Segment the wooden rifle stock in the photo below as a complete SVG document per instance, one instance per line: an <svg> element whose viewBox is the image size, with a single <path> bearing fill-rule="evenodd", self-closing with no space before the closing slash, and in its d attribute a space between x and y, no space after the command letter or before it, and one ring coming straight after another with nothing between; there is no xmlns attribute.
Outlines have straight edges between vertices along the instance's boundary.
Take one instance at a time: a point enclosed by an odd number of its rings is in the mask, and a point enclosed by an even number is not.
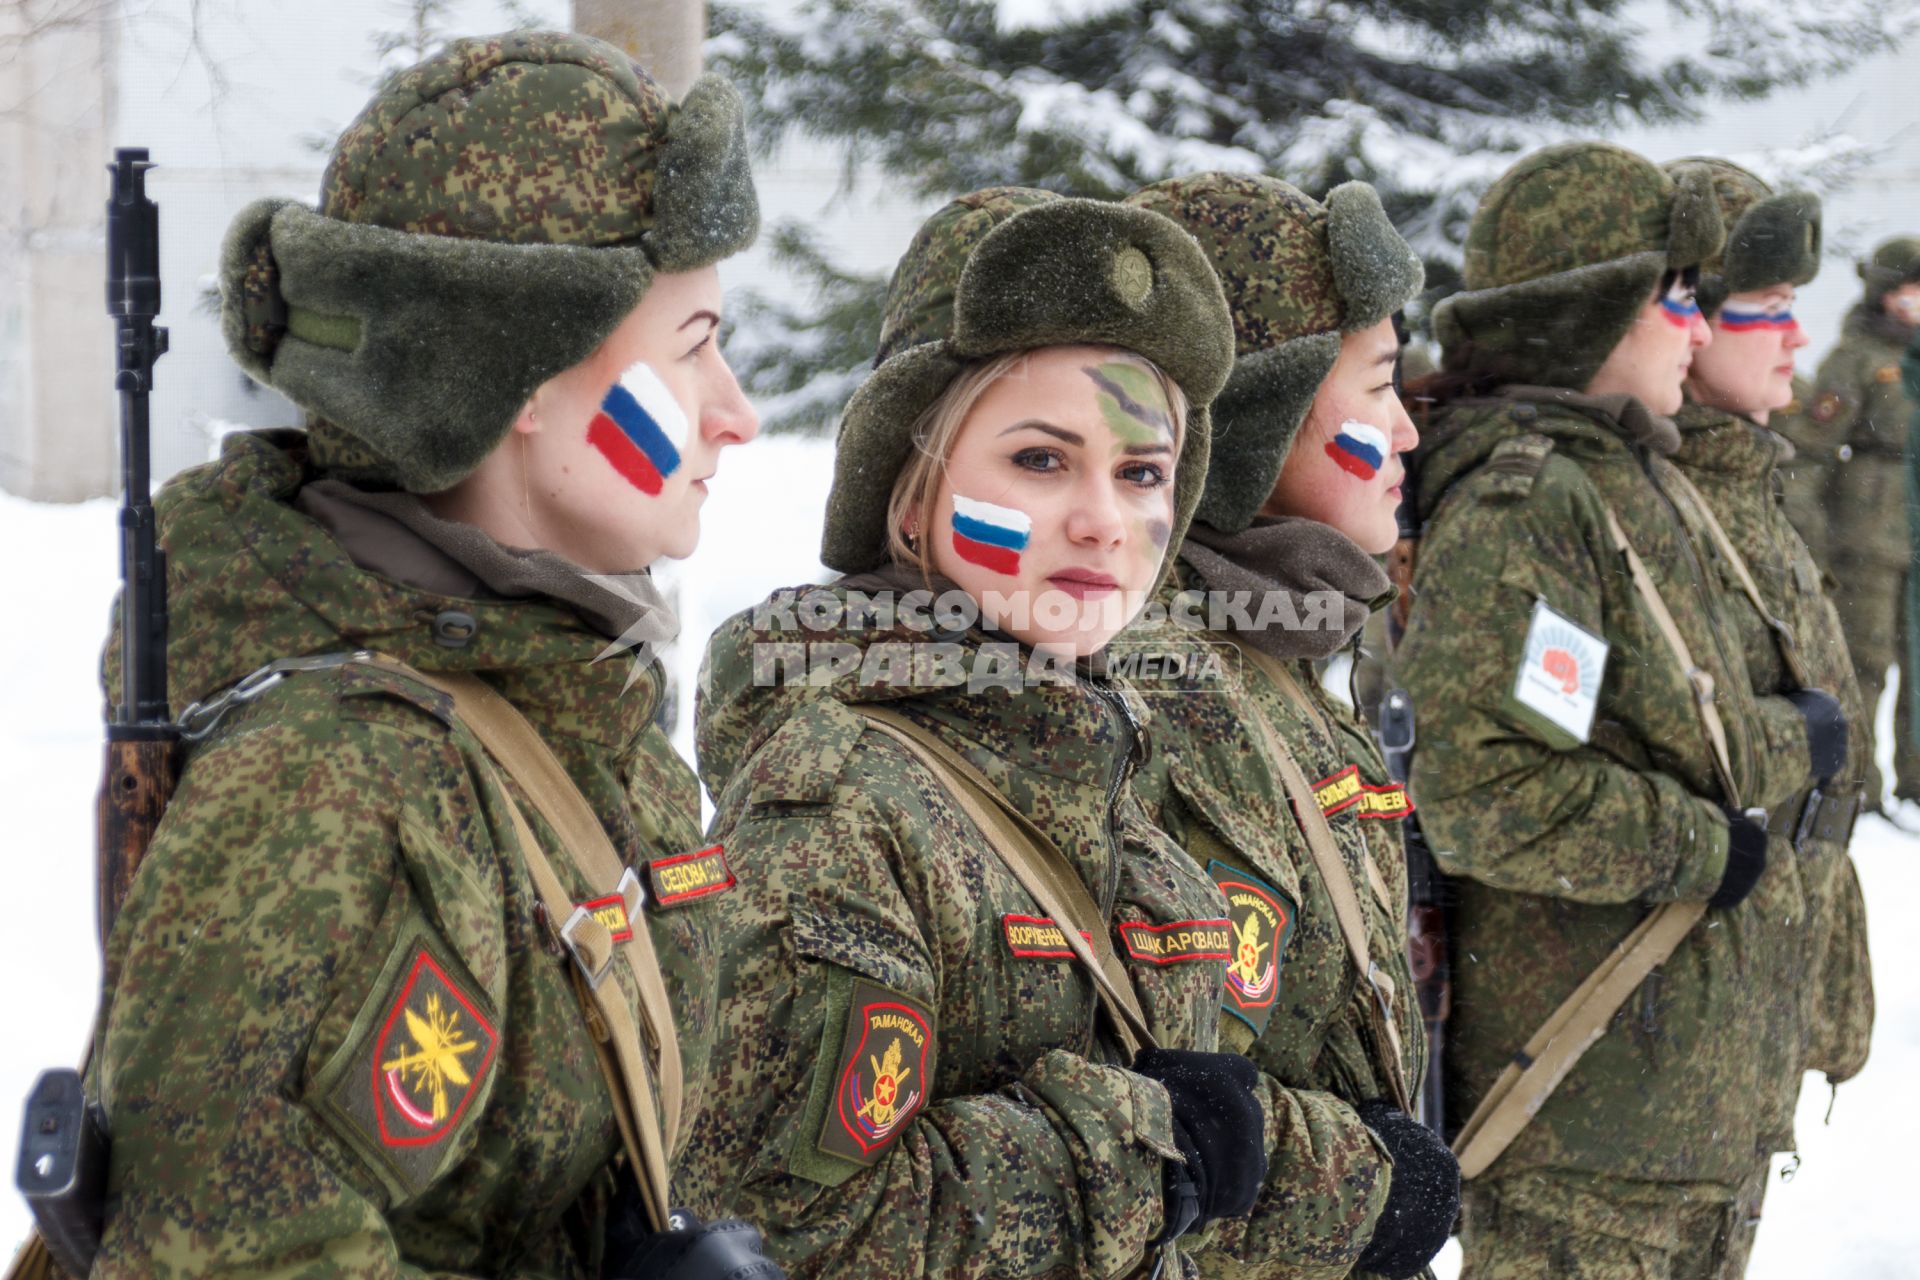
<svg viewBox="0 0 1920 1280"><path fill-rule="evenodd" d="M96 808L97 912L100 939L104 948L120 905L124 902L135 875L172 796L177 780L180 745L176 738L123 738L110 733L106 747L105 766Z"/></svg>

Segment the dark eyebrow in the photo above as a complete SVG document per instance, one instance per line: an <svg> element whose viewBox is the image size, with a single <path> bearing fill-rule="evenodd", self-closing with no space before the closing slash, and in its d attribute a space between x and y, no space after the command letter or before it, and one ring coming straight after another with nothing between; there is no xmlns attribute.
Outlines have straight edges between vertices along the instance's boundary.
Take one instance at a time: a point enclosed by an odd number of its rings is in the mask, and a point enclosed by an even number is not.
<svg viewBox="0 0 1920 1280"><path fill-rule="evenodd" d="M1132 457L1136 456L1171 455L1173 451L1170 445L1163 443L1153 443L1127 446L1123 451L1124 456Z"/></svg>
<svg viewBox="0 0 1920 1280"><path fill-rule="evenodd" d="M1372 363L1373 367L1383 364L1390 364L1398 360L1401 354L1401 349L1397 344L1391 348L1384 350L1378 355Z"/></svg>
<svg viewBox="0 0 1920 1280"><path fill-rule="evenodd" d="M715 312L703 309L694 313L677 328L682 330L699 321L705 320L712 326L717 327L720 323L720 318Z"/></svg>
<svg viewBox="0 0 1920 1280"><path fill-rule="evenodd" d="M1082 448L1086 444L1083 436L1038 420L1029 419L1014 424L1006 428L999 434L1003 437L1021 429L1031 429L1056 438L1066 443Z"/></svg>

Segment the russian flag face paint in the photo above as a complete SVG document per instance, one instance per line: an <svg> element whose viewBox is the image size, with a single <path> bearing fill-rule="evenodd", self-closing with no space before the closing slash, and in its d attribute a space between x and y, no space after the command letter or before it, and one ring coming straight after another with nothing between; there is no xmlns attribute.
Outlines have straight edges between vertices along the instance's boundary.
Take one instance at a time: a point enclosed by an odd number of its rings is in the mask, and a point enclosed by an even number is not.
<svg viewBox="0 0 1920 1280"><path fill-rule="evenodd" d="M588 431L588 440L630 484L650 496L661 494L665 480L681 466L680 450L689 436L689 418L655 371L646 363L636 363L609 390Z"/></svg>
<svg viewBox="0 0 1920 1280"><path fill-rule="evenodd" d="M1721 331L1735 333L1770 331L1789 332L1797 327L1797 320L1791 310L1743 307L1730 302L1722 307L1717 318L1717 326Z"/></svg>
<svg viewBox="0 0 1920 1280"><path fill-rule="evenodd" d="M1334 439L1325 445L1326 454L1344 471L1362 480L1372 480L1383 464L1389 451L1387 434L1376 426L1354 420L1347 420L1342 423Z"/></svg>
<svg viewBox="0 0 1920 1280"><path fill-rule="evenodd" d="M1021 555L1028 543L1032 526L1031 518L1025 512L967 498L956 493L954 497L953 546L956 554L965 561L1011 577L1019 572Z"/></svg>
<svg viewBox="0 0 1920 1280"><path fill-rule="evenodd" d="M1701 312L1693 294L1692 289L1677 279L1659 302L1663 317L1676 327L1687 328Z"/></svg>

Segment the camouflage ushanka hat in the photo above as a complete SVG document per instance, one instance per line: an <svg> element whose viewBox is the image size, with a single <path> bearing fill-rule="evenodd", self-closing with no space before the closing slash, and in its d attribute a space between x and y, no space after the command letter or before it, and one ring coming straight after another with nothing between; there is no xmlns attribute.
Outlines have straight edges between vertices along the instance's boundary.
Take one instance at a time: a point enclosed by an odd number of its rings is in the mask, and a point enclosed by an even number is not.
<svg viewBox="0 0 1920 1280"><path fill-rule="evenodd" d="M339 140L324 176L319 212L291 199L261 200L242 211L227 234L221 266L222 322L229 351L250 376L286 395L316 418L316 451L335 427L362 447L344 451L350 478L426 493L447 488L469 473L500 442L537 386L590 355L644 296L655 274L708 266L750 245L759 225L738 93L719 76L703 76L676 105L616 47L582 35L535 32L465 40L389 79Z"/></svg>
<svg viewBox="0 0 1920 1280"><path fill-rule="evenodd" d="M1865 284L1865 300L1868 308L1877 311L1884 296L1892 290L1904 284L1920 281L1920 237L1900 236L1888 240L1877 246L1870 257L1858 264L1857 272Z"/></svg>
<svg viewBox="0 0 1920 1280"><path fill-rule="evenodd" d="M1698 266L1718 253L1726 237L1712 183L1703 170L1684 171L1677 180L1637 153L1605 143L1575 142L1548 147L1524 157L1497 180L1479 204L1470 224L1463 270L1464 289L1443 301L1434 311L1434 330L1443 352L1443 367L1505 382L1584 390L1650 299L1665 272Z"/></svg>
<svg viewBox="0 0 1920 1280"><path fill-rule="evenodd" d="M848 401L840 427L822 547L822 562L843 573L869 572L887 560L886 514L892 489L914 446L912 428L956 378L975 362L1012 352L1073 344L1114 345L1149 359L1181 387L1191 408L1177 469L1173 546L1184 533L1205 479L1210 431L1207 407L1226 379L1232 360L1232 327L1218 281L1192 237L1161 215L1118 204L1003 186L965 195L936 212L918 232L890 282L876 367Z"/></svg>
<svg viewBox="0 0 1920 1280"><path fill-rule="evenodd" d="M1700 262L1699 305L1709 316L1718 310L1728 296L1783 284L1804 285L1819 273L1822 238L1822 211L1819 197L1800 189L1777 193L1757 175L1726 160L1708 157L1690 157L1666 163L1664 170L1678 181L1689 170L1703 172L1711 183L1728 236L1721 251Z"/></svg>
<svg viewBox="0 0 1920 1280"><path fill-rule="evenodd" d="M1425 272L1419 257L1392 227L1372 186L1354 181L1332 189L1323 205L1285 182L1261 176L1210 173L1156 183L1128 198L1130 203L1168 216L1197 238L1222 282L1235 327L1236 359L1228 382L1213 406L1213 447L1207 482L1194 518L1225 533L1246 529L1270 495L1295 436L1339 353L1341 336L1371 327L1402 309L1421 290Z"/></svg>

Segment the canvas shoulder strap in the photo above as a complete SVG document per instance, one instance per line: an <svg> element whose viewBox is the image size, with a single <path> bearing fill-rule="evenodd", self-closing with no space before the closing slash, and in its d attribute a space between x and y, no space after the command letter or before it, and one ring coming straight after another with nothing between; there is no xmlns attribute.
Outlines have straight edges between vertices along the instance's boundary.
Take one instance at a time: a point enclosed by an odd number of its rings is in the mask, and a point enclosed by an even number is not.
<svg viewBox="0 0 1920 1280"><path fill-rule="evenodd" d="M1464 1179L1483 1173L1521 1133L1647 975L1664 962L1706 913L1704 902L1667 903L1649 914L1552 1014L1502 1072L1452 1144ZM1714 702L1711 675L1698 667L1666 604L1610 506L1606 510L1609 535L1626 562L1635 587L1694 690L1696 710L1730 803L1739 804L1724 728Z"/></svg>
<svg viewBox="0 0 1920 1280"><path fill-rule="evenodd" d="M1312 858L1329 895L1341 933L1360 979L1369 989L1368 1009L1396 1104L1410 1116L1415 1112L1404 1072L1404 1054L1393 1012L1395 983L1372 959L1363 909L1338 842L1304 772L1266 718L1256 711L1255 719L1294 808ZM1243 644L1240 651L1294 699L1306 698L1280 660Z"/></svg>
<svg viewBox="0 0 1920 1280"><path fill-rule="evenodd" d="M1059 848L1025 816L1017 811L968 760L915 721L891 708L868 705L855 708L874 728L900 744L925 765L980 830L999 857L1045 913L1055 921L1075 955L1090 976L1113 1031L1130 1059L1140 1050L1156 1044L1132 981L1113 949L1109 921Z"/></svg>
<svg viewBox="0 0 1920 1280"><path fill-rule="evenodd" d="M595 813L538 732L513 705L475 676L453 673L426 674L381 656L367 662L437 689L452 697L456 718L466 725L502 773L516 782L555 833L580 873L600 892L621 894L631 923L627 942L615 943L612 933L569 895L509 789L500 788L551 929L577 962L575 983L606 1076L617 1122L654 1228L665 1231L672 1204L668 1169L680 1119L683 1076L670 1002L642 910L644 894L637 876L624 864ZM614 962L623 953L629 978L636 988L651 1054L647 1051Z"/></svg>
<svg viewBox="0 0 1920 1280"><path fill-rule="evenodd" d="M1676 467L1671 478L1698 510L1718 550L1733 571L1747 599L1772 632L1783 661L1799 688L1812 688L1813 683L1798 650L1796 638L1790 624L1774 613L1762 595L1747 562L1729 536L1705 497L1685 474Z"/></svg>

